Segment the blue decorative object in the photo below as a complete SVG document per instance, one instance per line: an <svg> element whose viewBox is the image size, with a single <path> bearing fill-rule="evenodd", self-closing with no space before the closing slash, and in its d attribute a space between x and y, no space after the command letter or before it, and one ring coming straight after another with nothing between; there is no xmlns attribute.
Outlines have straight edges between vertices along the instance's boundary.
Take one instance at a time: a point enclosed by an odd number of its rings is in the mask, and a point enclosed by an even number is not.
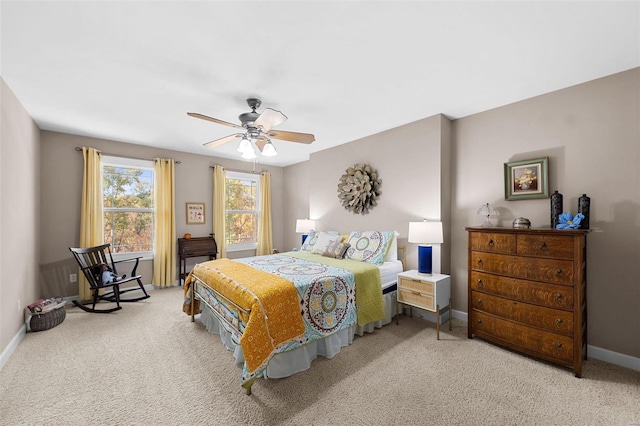
<svg viewBox="0 0 640 426"><path fill-rule="evenodd" d="M555 229L576 229L580 228L580 222L584 219L584 215L581 213L576 214L574 218L570 212L563 212L559 217L559 222Z"/></svg>
<svg viewBox="0 0 640 426"><path fill-rule="evenodd" d="M426 246L420 245L418 248L418 272L422 274L432 274L432 246Z"/></svg>

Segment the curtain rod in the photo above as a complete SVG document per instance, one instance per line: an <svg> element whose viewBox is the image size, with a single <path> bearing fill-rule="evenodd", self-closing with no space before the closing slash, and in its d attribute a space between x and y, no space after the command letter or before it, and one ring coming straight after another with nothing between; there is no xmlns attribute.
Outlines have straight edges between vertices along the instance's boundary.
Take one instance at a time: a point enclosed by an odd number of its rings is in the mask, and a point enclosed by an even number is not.
<svg viewBox="0 0 640 426"><path fill-rule="evenodd" d="M219 166L226 168L224 169L231 172L244 173L248 173L250 172L239 170L228 169L224 166L220 165ZM259 172L262 173L268 173L269 171L270 170L263 169ZM212 166L208 166L213 169L214 168L219 165L214 165ZM255 168L254 168L252 172L249 173L256 173Z"/></svg>
<svg viewBox="0 0 640 426"><path fill-rule="evenodd" d="M154 161L143 158L128 156L117 154L112 154L100 152L101 155L105 155L109 156L125 158L139 160L150 161ZM80 147L75 147L76 152L77 151L82 152L82 148ZM174 161L175 164L181 164L181 162L179 161Z"/></svg>

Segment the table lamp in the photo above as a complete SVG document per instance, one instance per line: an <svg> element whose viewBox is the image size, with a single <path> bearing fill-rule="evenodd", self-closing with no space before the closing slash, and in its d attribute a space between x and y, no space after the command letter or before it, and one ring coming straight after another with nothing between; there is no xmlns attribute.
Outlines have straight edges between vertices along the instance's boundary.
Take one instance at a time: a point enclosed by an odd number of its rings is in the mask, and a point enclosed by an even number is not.
<svg viewBox="0 0 640 426"><path fill-rule="evenodd" d="M296 224L296 233L302 233L302 245L308 236L309 231L313 230L316 226L316 222L314 220L304 219L297 219Z"/></svg>
<svg viewBox="0 0 640 426"><path fill-rule="evenodd" d="M496 216L500 215L499 211L494 207L488 203L484 203L477 211L477 215L485 216L485 220L482 226L485 227L490 227L494 226L491 220L491 216Z"/></svg>
<svg viewBox="0 0 640 426"><path fill-rule="evenodd" d="M430 222L425 221L421 222L409 222L408 243L419 243L418 252L418 273L426 275L432 275L432 248L431 244L439 244L443 243L443 233L442 222Z"/></svg>

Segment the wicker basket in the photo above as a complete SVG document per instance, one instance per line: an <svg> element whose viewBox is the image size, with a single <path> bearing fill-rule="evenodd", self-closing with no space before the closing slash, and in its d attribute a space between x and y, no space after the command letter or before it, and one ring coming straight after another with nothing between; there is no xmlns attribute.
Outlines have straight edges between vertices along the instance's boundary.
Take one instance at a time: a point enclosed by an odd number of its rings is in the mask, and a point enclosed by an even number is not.
<svg viewBox="0 0 640 426"><path fill-rule="evenodd" d="M40 313L33 313L30 322L30 331L42 331L50 329L58 325L63 322L66 316L66 311L64 307L65 303L63 302L58 304L59 306L55 307L49 311Z"/></svg>

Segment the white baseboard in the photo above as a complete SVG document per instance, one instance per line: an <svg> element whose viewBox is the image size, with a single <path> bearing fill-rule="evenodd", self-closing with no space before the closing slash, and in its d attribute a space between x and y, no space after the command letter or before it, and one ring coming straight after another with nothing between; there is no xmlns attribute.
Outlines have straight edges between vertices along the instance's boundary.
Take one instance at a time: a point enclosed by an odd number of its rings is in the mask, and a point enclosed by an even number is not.
<svg viewBox="0 0 640 426"><path fill-rule="evenodd" d="M19 331L13 338L9 344L2 352L0 355L0 371L2 369L16 349L26 334L26 324L23 324Z"/></svg>
<svg viewBox="0 0 640 426"><path fill-rule="evenodd" d="M590 345L587 345L587 353L588 357L634 370L640 372L640 358L638 358Z"/></svg>

